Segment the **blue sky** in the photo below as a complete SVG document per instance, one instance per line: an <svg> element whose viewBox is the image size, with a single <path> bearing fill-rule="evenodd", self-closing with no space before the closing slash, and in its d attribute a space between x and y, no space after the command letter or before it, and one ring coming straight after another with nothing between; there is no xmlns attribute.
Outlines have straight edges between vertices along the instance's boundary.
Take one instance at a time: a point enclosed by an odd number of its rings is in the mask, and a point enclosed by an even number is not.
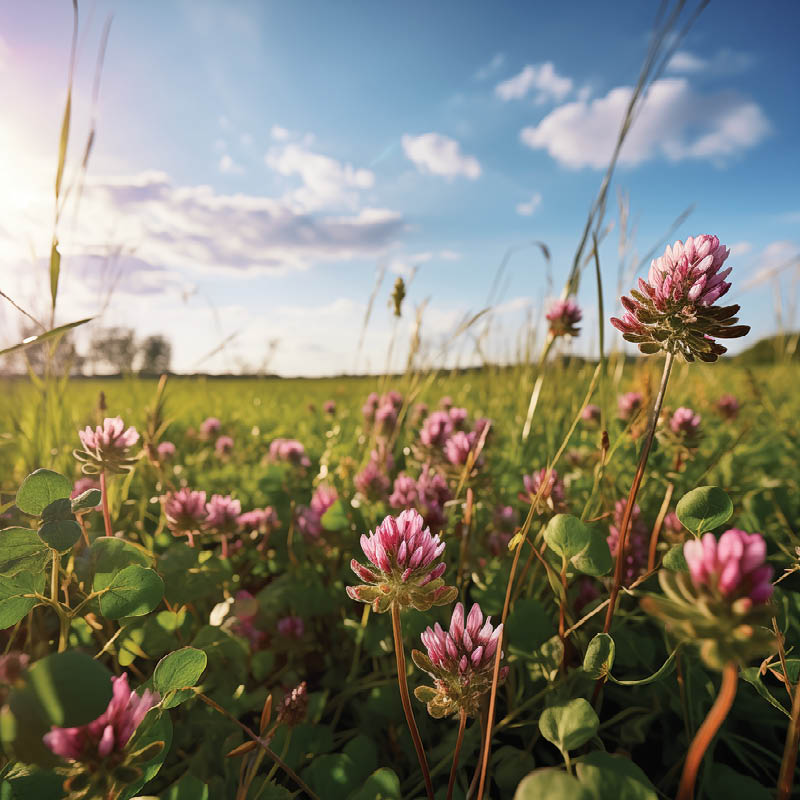
<svg viewBox="0 0 800 800"><path fill-rule="evenodd" d="M558 4L436 2L95 2L83 2L70 157L75 168L92 113L92 82L102 25L114 13L97 114L97 141L79 203L71 203L59 227L65 264L58 320L98 314L98 324L128 324L142 333L164 332L173 340L175 368L223 371L262 367L275 340L268 367L284 374L323 374L355 369L382 369L394 326L385 303L396 275L413 276L395 355L400 364L417 306L427 300L422 332L431 349L437 349L463 316L483 309L496 268L507 248L535 239L547 243L554 257L550 282L537 249L520 250L510 262L487 347L495 358L514 355L524 321L559 293L641 64L658 3L632 2ZM711 1L646 101L623 153L607 213L613 227L602 248L606 309L615 312L619 269L617 188L630 197L631 258L644 255L686 207L695 208L676 236L713 232L732 248L734 286L730 293L757 337L776 330L775 296L790 326L796 268L785 269L777 280L763 278L800 252L798 56L799 7L793 2L758 4ZM0 6L0 178L0 275L4 290L40 315L46 310L44 263L52 227L52 183L69 53L72 5L66 0L35 0ZM596 346L597 304L593 280L584 281L579 298L585 309L585 334L571 345L583 353ZM366 307L379 267L387 270L360 358L355 355ZM2 336L12 341L19 320L3 308ZM224 351L203 358L228 338Z"/></svg>

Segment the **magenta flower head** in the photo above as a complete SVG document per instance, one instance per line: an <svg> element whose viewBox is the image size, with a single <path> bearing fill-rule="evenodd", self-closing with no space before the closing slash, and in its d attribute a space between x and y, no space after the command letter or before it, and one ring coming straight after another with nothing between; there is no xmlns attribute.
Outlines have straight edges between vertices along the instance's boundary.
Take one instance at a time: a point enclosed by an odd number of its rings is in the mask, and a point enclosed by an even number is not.
<svg viewBox="0 0 800 800"><path fill-rule="evenodd" d="M715 406L717 412L726 420L733 420L738 416L740 409L740 405L737 398L731 394L723 394L718 400Z"/></svg>
<svg viewBox="0 0 800 800"><path fill-rule="evenodd" d="M262 509L256 509L240 514L237 520L239 526L246 531L267 535L278 528L280 523L277 513L270 505Z"/></svg>
<svg viewBox="0 0 800 800"><path fill-rule="evenodd" d="M442 447L453 432L454 428L454 424L448 412L444 411L435 411L426 418L420 433L420 439L423 445L427 447Z"/></svg>
<svg viewBox="0 0 800 800"><path fill-rule="evenodd" d="M622 394L618 399L618 410L619 416L623 421L628 421L640 411L642 407L644 398L642 394L638 392L633 391Z"/></svg>
<svg viewBox="0 0 800 800"><path fill-rule="evenodd" d="M200 432L202 436L209 438L219 433L221 427L221 423L219 419L215 417L208 417L200 424Z"/></svg>
<svg viewBox="0 0 800 800"><path fill-rule="evenodd" d="M389 436L394 430L396 426L398 418L398 409L390 400L386 399L381 404L375 412L374 420L377 433L381 436Z"/></svg>
<svg viewBox="0 0 800 800"><path fill-rule="evenodd" d="M553 337L566 336L577 336L581 330L577 327L582 318L582 311L573 299L568 298L563 300L557 300L551 304L550 308L546 314L546 319L550 322L549 329L550 333Z"/></svg>
<svg viewBox="0 0 800 800"><path fill-rule="evenodd" d="M390 487L391 482L389 478L385 473L378 459L377 453L373 452L370 459L360 472L358 472L354 478L354 485L357 490L368 499L375 501L385 499Z"/></svg>
<svg viewBox="0 0 800 800"><path fill-rule="evenodd" d="M269 455L271 460L278 462L286 462L297 466L306 467L310 467L311 463L305 451L304 447L299 441L291 439L279 438L271 442L269 448Z"/></svg>
<svg viewBox="0 0 800 800"><path fill-rule="evenodd" d="M641 508L635 503L629 526L623 570L623 585L629 585L646 569L648 559L649 528L641 517ZM620 528L627 504L627 500L618 500L615 504L613 519L613 524L609 525L609 534L606 540L612 557L617 558Z"/></svg>
<svg viewBox="0 0 800 800"><path fill-rule="evenodd" d="M241 514L241 504L239 500L233 498L229 495L214 494L206 505L207 518L204 526L208 529L223 533L229 533L235 531L238 526L238 519Z"/></svg>
<svg viewBox="0 0 800 800"><path fill-rule="evenodd" d="M584 407L581 413L581 419L589 425L596 425L600 423L601 417L601 411L600 407L594 404L589 404Z"/></svg>
<svg viewBox="0 0 800 800"><path fill-rule="evenodd" d="M559 477L558 472L554 469L550 470L549 478L547 476L548 468L544 468L530 475L522 476L526 494L520 494L520 499L532 502L541 489L540 501L549 506L551 510L558 511L565 509L565 489L563 481ZM544 482L544 488L541 487Z"/></svg>
<svg viewBox="0 0 800 800"><path fill-rule="evenodd" d="M458 407L453 406L449 409L448 413L453 424L456 429L459 430L463 429L467 421L468 413L466 408Z"/></svg>
<svg viewBox="0 0 800 800"><path fill-rule="evenodd" d="M53 727L43 738L45 745L58 757L100 769L105 762L106 768L112 768L125 761L125 747L149 710L160 702L160 694L146 689L140 696L129 688L127 673L120 676L112 678L112 698L107 708L100 717L84 726L68 728Z"/></svg>
<svg viewBox="0 0 800 800"><path fill-rule="evenodd" d="M421 633L421 640L427 651L427 655L417 650L412 651L412 658L417 666L434 678L434 687L420 686L415 691L416 698L427 704L428 712L436 719L462 711L475 717L479 713L479 698L488 691L491 685L495 655L502 638L503 625L492 626L490 617L484 618L481 607L475 602L465 620L464 606L459 602L453 610L449 630L445 631L438 623ZM509 667L502 667L499 680L505 680Z"/></svg>
<svg viewBox="0 0 800 800"><path fill-rule="evenodd" d="M470 452L474 446L476 437L473 431L468 434L461 431L456 431L445 443L444 451L448 461L452 464L458 466L466 464Z"/></svg>
<svg viewBox="0 0 800 800"><path fill-rule="evenodd" d="M105 418L103 426L98 426L93 430L88 426L78 434L84 450L73 450L74 457L82 463L82 471L86 474L97 474L104 471L120 473L131 470L135 462L134 458L129 457L129 449L138 442L140 436L134 427L126 427L120 416L112 418Z"/></svg>
<svg viewBox="0 0 800 800"><path fill-rule="evenodd" d="M380 402L380 397L376 392L372 392L368 396L362 408L362 414L367 424L372 424L375 419L375 414Z"/></svg>
<svg viewBox="0 0 800 800"><path fill-rule="evenodd" d="M207 518L206 491L193 491L186 487L176 492L170 493L166 496L164 503L164 510L168 528L174 536L191 535L198 532L204 528Z"/></svg>
<svg viewBox="0 0 800 800"><path fill-rule="evenodd" d="M697 588L706 587L712 592L717 591L726 598L748 597L755 605L764 603L771 597L773 589L771 581L773 569L764 563L766 556L766 542L759 533L750 534L738 529L731 529L722 534L718 542L713 533L706 533L701 539L686 541L683 549L693 583Z"/></svg>
<svg viewBox="0 0 800 800"><path fill-rule="evenodd" d="M774 571L766 562L766 542L759 533L750 534L738 529L730 529L717 538L712 532L686 542L682 548L690 572L660 570L659 581L664 594L645 597L642 602L645 609L665 621L667 628L689 643L700 645L700 655L708 666L718 670L731 661L743 664L775 650L774 636L769 627L769 620L774 612L768 602L773 592L771 580Z"/></svg>
<svg viewBox="0 0 800 800"><path fill-rule="evenodd" d="M164 461L168 461L174 458L176 454L176 448L175 444L169 441L162 441L157 447L157 452L159 460Z"/></svg>
<svg viewBox="0 0 800 800"><path fill-rule="evenodd" d="M336 410L336 404L334 400L329 400L324 403L323 409L326 414L331 415L335 414Z"/></svg>
<svg viewBox="0 0 800 800"><path fill-rule="evenodd" d="M304 633L304 623L302 618L298 616L287 616L278 620L277 625L278 634L286 638L301 639Z"/></svg>
<svg viewBox="0 0 800 800"><path fill-rule="evenodd" d="M691 439L696 437L699 432L701 417L691 409L686 407L680 407L671 416L669 422L669 427L673 434L684 439Z"/></svg>
<svg viewBox="0 0 800 800"><path fill-rule="evenodd" d="M336 490L325 485L319 485L313 495L310 504L311 509L321 518L325 513L334 503L339 498Z"/></svg>
<svg viewBox="0 0 800 800"><path fill-rule="evenodd" d="M221 456L230 454L233 450L234 446L234 441L231 436L224 435L219 437L218 437L215 443L215 451L217 455Z"/></svg>
<svg viewBox="0 0 800 800"><path fill-rule="evenodd" d="M417 505L419 498L417 486L417 482L407 474L401 473L395 479L393 487L393 491L389 498L389 504L394 508L411 508Z"/></svg>
<svg viewBox="0 0 800 800"><path fill-rule="evenodd" d="M681 356L689 362L699 359L706 362L715 362L727 349L716 342L715 338L738 338L749 333L749 326L737 325L738 305L722 307L714 304L729 290L731 284L725 281L732 268L721 269L729 254L728 248L721 244L716 236L704 234L667 247L663 256L652 261L647 281L639 279L638 290L630 290L631 297L622 297L625 312L622 318L611 318L612 324L621 331L626 340L637 344L643 353L652 354L661 350Z"/></svg>
<svg viewBox="0 0 800 800"><path fill-rule="evenodd" d="M433 536L429 528L423 527L423 518L415 509L407 509L395 517L387 516L374 532L361 536L361 546L370 563L366 566L353 559L350 565L355 574L364 581L365 585L347 587L348 596L352 599L371 604L377 613L385 613L394 603L403 609L411 606L424 612L434 605L443 605L453 601L457 593L455 587L447 587L441 577L447 568L441 559L445 546L438 535Z"/></svg>

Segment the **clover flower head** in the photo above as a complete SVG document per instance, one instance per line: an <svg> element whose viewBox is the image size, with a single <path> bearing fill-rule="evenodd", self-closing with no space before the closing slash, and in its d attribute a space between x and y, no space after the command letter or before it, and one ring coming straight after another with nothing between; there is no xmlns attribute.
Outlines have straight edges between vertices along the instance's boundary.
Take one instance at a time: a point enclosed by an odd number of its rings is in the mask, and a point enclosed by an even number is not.
<svg viewBox="0 0 800 800"><path fill-rule="evenodd" d="M395 508L408 508L413 507L417 504L418 498L418 493L416 480L404 473L400 473L395 479L393 487L393 491L389 499L390 505Z"/></svg>
<svg viewBox="0 0 800 800"><path fill-rule="evenodd" d="M601 417L601 411L600 407L594 404L588 404L583 409L581 413L581 419L588 424L594 425L599 424Z"/></svg>
<svg viewBox="0 0 800 800"><path fill-rule="evenodd" d="M671 416L669 422L669 427L673 434L685 438L691 438L696 437L699 432L701 417L691 409L686 407L680 407Z"/></svg>
<svg viewBox="0 0 800 800"><path fill-rule="evenodd" d="M713 533L706 533L698 540L693 539L684 543L684 553L695 588L706 587L713 591L717 590L726 598L748 597L754 604L763 604L771 597L773 589L771 581L773 568L765 564L766 552L766 542L759 532L750 534L738 529L729 529L717 540Z"/></svg>
<svg viewBox="0 0 800 800"><path fill-rule="evenodd" d="M485 619L479 604L475 603L466 617L463 605L459 602L454 607L449 628L445 631L437 622L433 628L428 627L420 636L428 654L412 651L412 657L416 665L434 678L434 687L419 687L415 693L417 698L427 703L429 713L436 718L455 713L462 709L472 715L477 715L480 697L490 688L496 651L502 638L503 625L492 626L490 616ZM508 668L504 667L501 671L501 680L505 678Z"/></svg>
<svg viewBox="0 0 800 800"><path fill-rule="evenodd" d="M398 408L389 400L384 400L375 412L374 419L377 432L380 436L388 436L393 432L396 426L398 417Z"/></svg>
<svg viewBox="0 0 800 800"><path fill-rule="evenodd" d="M577 327L582 318L582 312L576 302L571 298L555 300L547 311L546 318L550 324L549 328L551 335L555 337L562 336L577 336L581 330Z"/></svg>
<svg viewBox="0 0 800 800"><path fill-rule="evenodd" d="M214 494L206 505L207 516L205 524L206 528L225 533L234 531L238 525L238 519L241 514L241 502L227 495Z"/></svg>
<svg viewBox="0 0 800 800"><path fill-rule="evenodd" d="M262 534L269 534L279 526L279 519L277 513L270 505L262 509L256 509L240 514L237 520L238 524L243 530L255 532Z"/></svg>
<svg viewBox="0 0 800 800"><path fill-rule="evenodd" d="M720 416L727 420L733 420L738 416L740 409L740 405L737 398L731 394L724 394L716 402L715 407Z"/></svg>
<svg viewBox="0 0 800 800"><path fill-rule="evenodd" d="M305 467L310 467L311 463L306 453L304 446L298 441L293 439L277 438L270 443L269 450L270 459L277 462L285 462L296 466Z"/></svg>
<svg viewBox="0 0 800 800"><path fill-rule="evenodd" d="M466 464L470 452L473 448L475 443L476 437L474 432L466 433L462 431L456 431L445 443L444 450L448 461L454 465L462 465Z"/></svg>
<svg viewBox="0 0 800 800"><path fill-rule="evenodd" d="M219 419L215 417L208 417L200 424L200 433L205 437L210 437L215 435L221 430L221 423Z"/></svg>
<svg viewBox="0 0 800 800"><path fill-rule="evenodd" d="M100 490L100 483L95 479L89 476L83 476L76 481L70 494L70 499L73 499L92 489Z"/></svg>
<svg viewBox="0 0 800 800"><path fill-rule="evenodd" d="M175 444L169 441L163 441L157 445L157 453L160 460L167 461L175 457L177 451Z"/></svg>
<svg viewBox="0 0 800 800"><path fill-rule="evenodd" d="M391 483L389 478L385 473L376 457L371 457L365 466L358 472L354 478L354 486L362 495L371 500L379 500L384 498L388 492Z"/></svg>
<svg viewBox="0 0 800 800"><path fill-rule="evenodd" d="M168 528L176 536L190 534L198 531L203 528L206 523L208 515L205 491L194 491L188 488L182 488L176 492L172 492L167 495L164 502L164 510Z"/></svg>
<svg viewBox="0 0 800 800"><path fill-rule="evenodd" d="M625 556L625 562L623 566L623 584L627 585L642 573L646 567L648 559L649 531L647 526L641 517L641 508L635 503L632 513L626 541ZM612 557L616 558L618 550L621 524L627 504L627 500L618 500L615 504L613 523L609 527L609 533L607 541Z"/></svg>
<svg viewBox="0 0 800 800"><path fill-rule="evenodd" d="M336 490L323 484L317 488L312 497L310 504L311 509L321 518L324 514L334 503L339 498Z"/></svg>
<svg viewBox="0 0 800 800"><path fill-rule="evenodd" d="M218 437L215 443L215 453L220 456L229 454L233 451L234 441L232 437L225 435Z"/></svg>
<svg viewBox="0 0 800 800"><path fill-rule="evenodd" d="M618 399L618 410L620 418L625 421L629 421L642 407L644 399L640 392L631 391L623 394Z"/></svg>
<svg viewBox="0 0 800 800"><path fill-rule="evenodd" d="M434 412L427 417L420 432L420 439L423 445L427 447L442 447L454 430L454 423L448 412L443 410Z"/></svg>
<svg viewBox="0 0 800 800"><path fill-rule="evenodd" d="M527 495L521 495L521 499L530 501L538 494L541 489L542 493L540 499L554 510L560 510L565 508L565 489L563 481L559 477L558 472L554 469L550 470L549 478L547 468L543 468L530 475L523 476L523 484ZM540 488L544 482L544 488Z"/></svg>
<svg viewBox="0 0 800 800"><path fill-rule="evenodd" d="M118 416L113 418L105 418L102 426L97 426L94 430L89 426L77 433L84 449L74 451L74 455L82 464L82 471L87 474L95 474L105 470L116 473L128 471L133 468L134 460L129 455L129 449L138 442L140 435L133 426L126 428L122 418Z"/></svg>
<svg viewBox="0 0 800 800"><path fill-rule="evenodd" d="M423 517L414 509L407 509L395 517L387 516L374 532L361 536L361 547L369 562L366 566L353 559L350 564L353 572L367 584L346 589L351 599L371 603L378 613L385 611L394 603L404 608L411 606L423 610L452 601L455 595L455 588L445 586L441 578L447 567L441 559L446 544L437 535L432 535L430 529L424 526Z"/></svg>
<svg viewBox="0 0 800 800"><path fill-rule="evenodd" d="M286 638L301 639L304 633L304 623L302 618L298 616L287 616L278 620L277 625L278 634Z"/></svg>
<svg viewBox="0 0 800 800"><path fill-rule="evenodd" d="M468 413L466 408L452 406L448 411L451 420L456 430L464 429L462 428L466 423Z"/></svg>
<svg viewBox="0 0 800 800"><path fill-rule="evenodd" d="M687 361L715 362L727 349L716 342L716 338L737 338L747 334L750 327L737 324L738 305L724 307L715 305L716 301L727 293L731 285L726 279L732 268L721 269L730 252L716 236L705 234L666 247L664 255L652 261L647 280L639 279L638 290L630 290L631 297L622 297L625 312L622 318L611 318L612 324L622 332L625 339L636 344L643 353L652 354L661 350L681 356Z"/></svg>
<svg viewBox="0 0 800 800"><path fill-rule="evenodd" d="M146 689L140 696L129 688L127 673L112 679L112 698L106 710L95 720L81 727L63 728L54 726L43 738L44 744L56 755L68 760L85 763L98 762L122 752L133 734L149 710L160 702L160 694Z"/></svg>

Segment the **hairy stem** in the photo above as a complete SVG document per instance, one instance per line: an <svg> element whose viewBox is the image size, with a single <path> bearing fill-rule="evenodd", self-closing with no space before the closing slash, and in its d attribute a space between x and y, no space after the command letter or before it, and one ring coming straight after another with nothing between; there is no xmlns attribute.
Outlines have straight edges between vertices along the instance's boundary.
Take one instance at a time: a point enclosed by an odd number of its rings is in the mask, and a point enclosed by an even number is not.
<svg viewBox="0 0 800 800"><path fill-rule="evenodd" d="M625 553L628 533L637 495L642 481L645 469L658 421L674 359L673 353L667 353L659 389L651 414L647 433L642 448L639 462L630 491L620 526L614 577L604 625L603 632L608 633L612 622L617 598L621 587L625 560Z"/></svg>
<svg viewBox="0 0 800 800"><path fill-rule="evenodd" d="M709 746L729 712L736 694L738 678L738 665L732 661L727 663L723 669L722 682L718 695L706 718L698 730L690 746L684 765L676 800L692 800L698 771L703 758Z"/></svg>
<svg viewBox="0 0 800 800"><path fill-rule="evenodd" d="M107 490L107 482L105 469L100 472L100 485L102 497L102 506L105 531L105 535L109 537L112 536L112 532L109 509Z"/></svg>
<svg viewBox="0 0 800 800"><path fill-rule="evenodd" d="M459 728L453 756L453 761L449 778L446 800L452 800L460 752L463 743L463 739L467 718L466 711L462 708L460 711Z"/></svg>
<svg viewBox="0 0 800 800"><path fill-rule="evenodd" d="M800 738L800 682L795 685L790 719L777 787L777 800L788 800L791 794Z"/></svg>
<svg viewBox="0 0 800 800"><path fill-rule="evenodd" d="M408 689L406 673L406 663L403 644L399 607L394 602L391 608L395 651L396 657L398 683L404 712L423 776L429 800L434 798L433 789L427 761L420 736L416 724L411 705Z"/></svg>

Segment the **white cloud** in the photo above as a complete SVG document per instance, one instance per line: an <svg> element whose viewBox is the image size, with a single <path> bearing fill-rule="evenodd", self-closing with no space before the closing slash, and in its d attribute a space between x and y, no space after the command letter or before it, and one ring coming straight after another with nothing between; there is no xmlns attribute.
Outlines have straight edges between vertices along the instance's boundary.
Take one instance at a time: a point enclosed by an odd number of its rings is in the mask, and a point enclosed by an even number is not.
<svg viewBox="0 0 800 800"><path fill-rule="evenodd" d="M477 179L481 174L481 165L475 157L462 154L459 143L455 140L435 132L431 132L417 136L413 136L406 134L402 137L402 144L405 154L417 167L420 172L451 178L461 175L473 180Z"/></svg>
<svg viewBox="0 0 800 800"><path fill-rule="evenodd" d="M291 133L285 128L278 125L273 125L270 132L273 140L280 141L284 141L288 139Z"/></svg>
<svg viewBox="0 0 800 800"><path fill-rule="evenodd" d="M735 75L746 71L754 64L755 58L749 53L724 48L711 55L701 57L687 51L676 51L666 66L667 71L678 74L696 74L700 73L716 75Z"/></svg>
<svg viewBox="0 0 800 800"><path fill-rule="evenodd" d="M389 262L388 267L391 272L407 279L411 277L421 265L430 261L433 257L433 252L423 252L415 254L411 254L407 256L399 256L394 258Z"/></svg>
<svg viewBox="0 0 800 800"><path fill-rule="evenodd" d="M442 260L451 261L460 260L462 254L452 250L446 249L439 252L439 256Z"/></svg>
<svg viewBox="0 0 800 800"><path fill-rule="evenodd" d="M270 168L284 176L299 176L304 186L291 191L286 198L298 211L310 211L339 206L354 208L358 202L358 191L371 188L374 184L374 174L369 170L341 163L330 157L311 151L300 145L292 143L287 145L271 148L264 159Z"/></svg>
<svg viewBox="0 0 800 800"><path fill-rule="evenodd" d="M541 194L537 192L533 194L529 201L521 202L516 205L516 210L519 215L524 216L529 216L533 215L540 205L542 200Z"/></svg>
<svg viewBox="0 0 800 800"><path fill-rule="evenodd" d="M653 83L621 151L620 163L633 166L660 156L672 161L688 159L722 159L733 156L759 143L771 130L768 121L758 104L731 93L704 95L695 92L684 78L664 78ZM629 87L616 87L605 96L589 101L570 102L554 109L536 126L524 128L520 135L522 142L533 149L544 149L559 162L571 168L591 167L602 168L608 163L615 145L620 125L633 90Z"/></svg>
<svg viewBox="0 0 800 800"><path fill-rule="evenodd" d="M761 284L779 275L785 270L792 266L800 266L800 247L796 242L785 240L778 240L767 245L759 255L756 265L756 272L742 285L741 289L747 289Z"/></svg>
<svg viewBox="0 0 800 800"><path fill-rule="evenodd" d="M751 252L753 248L752 242L744 241L740 241L729 246L731 255L738 257L743 256Z"/></svg>
<svg viewBox="0 0 800 800"><path fill-rule="evenodd" d="M505 63L506 59L505 54L501 52L494 55L490 61L482 66L476 71L475 76L476 80L482 81L487 79L496 73Z"/></svg>
<svg viewBox="0 0 800 800"><path fill-rule="evenodd" d="M548 61L538 65L526 65L520 73L498 84L495 88L495 94L504 101L524 98L532 90L536 91L535 102L539 104L551 100L560 101L564 99L573 88L573 81L569 78L558 74L552 62Z"/></svg>
<svg viewBox="0 0 800 800"><path fill-rule="evenodd" d="M229 154L224 154L220 159L218 167L220 172L224 174L242 174L244 171L243 167L239 164L235 162Z"/></svg>

